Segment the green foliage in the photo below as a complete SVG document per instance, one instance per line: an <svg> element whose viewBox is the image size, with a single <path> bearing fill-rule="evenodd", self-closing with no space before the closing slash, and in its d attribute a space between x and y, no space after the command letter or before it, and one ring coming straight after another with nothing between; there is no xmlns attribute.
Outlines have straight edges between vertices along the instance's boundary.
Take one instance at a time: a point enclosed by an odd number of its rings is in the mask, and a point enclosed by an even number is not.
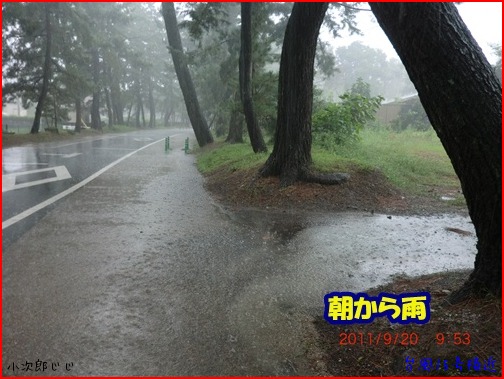
<svg viewBox="0 0 504 379"><path fill-rule="evenodd" d="M383 173L391 183L403 190L416 195L432 196L432 188L437 188L436 192L449 191L459 188L460 184L449 159L442 145L434 131L420 132L409 130L399 133L378 129L371 130L366 128L361 133L361 143L353 145L344 145L331 151L315 145L312 151L313 165L315 170L323 172L345 171L351 174L355 170L376 170ZM217 148L200 150L197 157L199 171L209 173L225 169L231 171L258 167L266 161L268 154L254 154L248 144L225 144ZM464 200L461 194L457 201L458 205Z"/></svg>
<svg viewBox="0 0 504 379"><path fill-rule="evenodd" d="M360 95L364 97L369 98L371 97L371 89L370 84L366 82L360 77L359 77L356 82L352 86L350 92L353 95Z"/></svg>
<svg viewBox="0 0 504 379"><path fill-rule="evenodd" d="M65 117L66 112L74 110L77 101L82 103L84 112L87 105L82 101L94 92L96 87L100 87L100 102L102 110L108 106L114 110L114 122L121 123L125 109L136 102L147 104L154 114L161 111L173 114L180 103L173 71L163 39L166 35L160 20L160 15L154 4L148 3L51 3L50 16L52 43L51 54L51 73L47 98L44 104L44 117ZM43 3L4 3L2 7L3 21L2 26L3 58L2 65L4 77L2 99L4 103L20 96L26 108L38 100L41 87L41 80L46 38ZM96 49L99 54L100 70L98 83L94 83L92 75L91 53Z"/></svg>
<svg viewBox="0 0 504 379"><path fill-rule="evenodd" d="M359 134L365 123L374 119L375 112L377 111L383 98L380 96L369 98L358 94L346 93L340 96L341 103L329 103L316 112L312 118L313 139L316 144L326 149L330 149L337 145L342 145L346 143L358 141Z"/></svg>
<svg viewBox="0 0 504 379"><path fill-rule="evenodd" d="M259 167L268 158L268 153L254 153L249 144L224 144L218 148L208 149L203 149L198 151L197 168L203 173L210 173L217 170L225 168L231 171L250 168L255 166Z"/></svg>
<svg viewBox="0 0 504 379"><path fill-rule="evenodd" d="M255 75L253 79L253 86L254 105L257 116L259 126L267 133L273 136L276 127L277 107L278 85L278 73L268 72L260 72Z"/></svg>
<svg viewBox="0 0 504 379"><path fill-rule="evenodd" d="M439 139L433 130L422 132L409 130L399 133L391 131L376 129L372 130L365 128L361 134L361 143L350 146L341 146L333 152L325 151L333 156L333 161L350 160L364 168L380 170L393 184L412 193L428 195L431 188L457 188L460 184L449 159ZM314 151L313 158L316 163L317 157Z"/></svg>

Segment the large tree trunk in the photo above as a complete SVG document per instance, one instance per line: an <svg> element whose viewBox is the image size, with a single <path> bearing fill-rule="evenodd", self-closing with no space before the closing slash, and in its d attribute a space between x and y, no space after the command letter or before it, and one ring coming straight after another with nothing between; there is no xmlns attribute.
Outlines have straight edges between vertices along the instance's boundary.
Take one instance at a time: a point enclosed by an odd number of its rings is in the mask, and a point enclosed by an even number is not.
<svg viewBox="0 0 504 379"><path fill-rule="evenodd" d="M108 119L108 126L111 127L113 126L114 117L111 102L109 89L106 87L104 87L105 97L107 111Z"/></svg>
<svg viewBox="0 0 504 379"><path fill-rule="evenodd" d="M110 78L110 93L114 116L114 122L120 125L124 124L123 109L124 108L122 103L121 96L120 86L118 81L114 79L114 77L111 73Z"/></svg>
<svg viewBox="0 0 504 379"><path fill-rule="evenodd" d="M142 106L143 108L141 93L141 88L140 83L138 77L135 80L134 84L135 102L135 126L136 128L140 128L142 127L140 122L141 110Z"/></svg>
<svg viewBox="0 0 504 379"><path fill-rule="evenodd" d="M172 57L175 69L184 99L188 115L198 143L200 147L213 142L213 138L211 134L206 121L201 111L194 86L183 51L180 35L178 28L174 4L170 2L162 2L162 12L165 24Z"/></svg>
<svg viewBox="0 0 504 379"><path fill-rule="evenodd" d="M240 100L237 91L234 95L234 101L232 106L229 124L229 128L228 135L225 142L232 143L243 143L243 117L239 109Z"/></svg>
<svg viewBox="0 0 504 379"><path fill-rule="evenodd" d="M142 98L141 97L139 98L140 104L140 108L142 119L142 128L145 128L146 126L145 120L145 116L143 102Z"/></svg>
<svg viewBox="0 0 504 379"><path fill-rule="evenodd" d="M134 102L134 100L132 100L129 107L127 121L126 125L129 126L130 124L131 114Z"/></svg>
<svg viewBox="0 0 504 379"><path fill-rule="evenodd" d="M241 44L239 64L240 93L248 132L251 144L254 152L266 152L267 148L262 135L261 130L258 125L254 109L252 94L252 28L251 15L252 3L241 2Z"/></svg>
<svg viewBox="0 0 504 379"><path fill-rule="evenodd" d="M45 7L45 22L46 44L44 63L43 72L43 76L42 87L39 95L35 113L34 121L30 133L33 134L38 134L40 127L40 122L44 106L48 91L50 78L51 74L51 60L52 38L51 22L50 17L51 10L52 4L46 2Z"/></svg>
<svg viewBox="0 0 504 379"><path fill-rule="evenodd" d="M315 175L310 171L311 159L311 121L313 94L314 60L319 30L329 3L295 3L287 25L283 43L279 75L279 85L277 119L274 150L259 173L263 176L280 176L280 186L288 186L298 180L313 181L328 184L335 184L343 182L349 177L345 174Z"/></svg>
<svg viewBox="0 0 504 379"><path fill-rule="evenodd" d="M93 96L91 108L91 128L98 130L101 130L100 107L100 72L99 57L99 53L97 48L92 48L92 62L93 84Z"/></svg>
<svg viewBox="0 0 504 379"><path fill-rule="evenodd" d="M371 9L396 50L417 90L423 106L447 153L460 180L478 240L475 268L463 288L453 294L450 301L459 301L470 295L479 295L489 292L496 295L501 295L501 88L495 74L452 3L370 3Z"/></svg>
<svg viewBox="0 0 504 379"><path fill-rule="evenodd" d="M79 98L75 98L76 119L74 132L79 133L81 132L82 118L82 110L81 99Z"/></svg>
<svg viewBox="0 0 504 379"><path fill-rule="evenodd" d="M165 110L163 119L164 121L164 126L167 127L169 126L171 117L173 113L174 109L172 105L171 107L170 104L169 100L166 100Z"/></svg>
<svg viewBox="0 0 504 379"><path fill-rule="evenodd" d="M153 85L152 78L149 78L149 107L149 122L148 127L153 129L156 125L155 102L153 92Z"/></svg>
<svg viewBox="0 0 504 379"><path fill-rule="evenodd" d="M229 124L229 128L228 135L225 141L232 144L235 143L243 143L243 117L240 111L239 111L235 105L231 111Z"/></svg>

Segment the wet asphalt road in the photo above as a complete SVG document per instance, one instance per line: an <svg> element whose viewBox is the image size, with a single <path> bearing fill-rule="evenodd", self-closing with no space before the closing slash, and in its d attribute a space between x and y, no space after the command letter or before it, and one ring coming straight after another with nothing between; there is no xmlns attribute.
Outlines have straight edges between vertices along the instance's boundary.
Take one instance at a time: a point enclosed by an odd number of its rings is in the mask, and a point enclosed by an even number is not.
<svg viewBox="0 0 504 379"><path fill-rule="evenodd" d="M17 221L16 217L30 209L58 194L71 188L123 156L153 142L171 135L188 134L187 129L167 129L163 130L144 131L117 135L107 135L74 141L42 144L8 148L2 150L2 218L4 230L2 244L5 248L43 217L49 208L34 213ZM12 223L13 226L5 227Z"/></svg>
<svg viewBox="0 0 504 379"><path fill-rule="evenodd" d="M3 251L3 375L13 375L11 367L38 360L59 364L57 371L30 373L44 375L125 375L129 376L252 375L315 375L306 353L314 348L310 315L323 313L323 294L334 291L360 291L390 279L390 275L405 273L416 274L472 267L475 254L475 239L447 232L445 226L474 231L468 219L460 216L392 217L355 213L333 214L304 214L258 210L229 210L215 203L203 187L203 179L194 167L194 157L181 151L184 135L172 138L173 150L165 155L163 143L154 144L123 161L79 190L59 201L32 227Z"/></svg>

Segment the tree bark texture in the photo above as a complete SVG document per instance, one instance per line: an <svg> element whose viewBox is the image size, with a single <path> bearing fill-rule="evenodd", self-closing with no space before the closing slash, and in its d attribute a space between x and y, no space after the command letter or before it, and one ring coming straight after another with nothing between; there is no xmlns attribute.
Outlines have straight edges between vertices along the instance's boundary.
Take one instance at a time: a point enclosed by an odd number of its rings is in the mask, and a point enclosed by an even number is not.
<svg viewBox="0 0 504 379"><path fill-rule="evenodd" d="M130 103L126 125L128 126L130 125L131 115L132 110L134 101L132 100Z"/></svg>
<svg viewBox="0 0 504 379"><path fill-rule="evenodd" d="M371 9L396 50L417 90L424 108L447 153L460 180L478 240L475 267L466 284L450 298L453 303L471 295L479 295L489 292L496 295L501 295L501 152L502 92L498 81L490 65L459 15L453 3L370 3Z"/></svg>
<svg viewBox="0 0 504 379"><path fill-rule="evenodd" d="M91 108L91 129L101 130L100 107L100 72L99 53L98 48L93 48L91 53L92 57L92 63L93 85L93 96Z"/></svg>
<svg viewBox="0 0 504 379"><path fill-rule="evenodd" d="M113 110L111 103L110 92L109 90L105 85L104 90L105 98L107 111L108 119L108 126L111 127L113 126L114 117Z"/></svg>
<svg viewBox="0 0 504 379"><path fill-rule="evenodd" d="M52 4L49 3L45 3L45 22L46 44L45 54L44 61L43 74L42 87L39 95L35 113L34 121L30 133L33 134L38 134L40 127L40 122L48 91L51 73L51 63L52 38L51 15L51 10Z"/></svg>
<svg viewBox="0 0 504 379"><path fill-rule="evenodd" d="M183 51L180 35L178 28L174 4L170 2L162 2L162 12L164 20L171 53L175 69L184 99L188 115L196 137L199 146L201 147L213 142L213 138L211 134L206 121L201 111L194 86Z"/></svg>
<svg viewBox="0 0 504 379"><path fill-rule="evenodd" d="M225 141L232 144L235 143L243 143L243 117L240 111L233 106L230 117L228 135Z"/></svg>
<svg viewBox="0 0 504 379"><path fill-rule="evenodd" d="M81 132L82 118L82 109L81 100L80 98L76 98L75 100L76 118L75 129L74 129L76 133L80 133Z"/></svg>
<svg viewBox="0 0 504 379"><path fill-rule="evenodd" d="M153 129L156 125L156 117L155 102L153 92L153 83L152 78L149 78L149 96L148 94L149 102L149 122L148 127Z"/></svg>
<svg viewBox="0 0 504 379"><path fill-rule="evenodd" d="M140 122L140 118L141 114L143 111L143 103L141 93L141 87L140 80L137 78L135 81L135 91L136 105L135 122L135 126L138 128L142 128L142 124Z"/></svg>
<svg viewBox="0 0 504 379"><path fill-rule="evenodd" d="M252 94L252 22L251 18L252 14L252 3L241 2L241 44L239 64L239 73L240 91L247 128L251 144L254 152L266 152L267 148L263 138L261 130L259 127L255 113Z"/></svg>
<svg viewBox="0 0 504 379"><path fill-rule="evenodd" d="M279 85L277 119L274 149L264 166L260 171L261 176L280 176L280 186L288 186L298 180L311 181L327 184L337 184L347 180L347 174L315 175L310 172L311 158L311 122L313 94L314 60L319 30L329 3L295 3L288 21L282 49L279 77Z"/></svg>
<svg viewBox="0 0 504 379"><path fill-rule="evenodd" d="M174 110L172 105L171 107L169 100L166 101L164 116L163 118L164 122L164 126L167 127L169 126L171 117Z"/></svg>
<svg viewBox="0 0 504 379"><path fill-rule="evenodd" d="M113 106L114 120L115 123L120 125L124 124L123 110L124 108L121 98L121 94L120 87L118 81L113 80L111 76L111 86L110 91L112 106Z"/></svg>

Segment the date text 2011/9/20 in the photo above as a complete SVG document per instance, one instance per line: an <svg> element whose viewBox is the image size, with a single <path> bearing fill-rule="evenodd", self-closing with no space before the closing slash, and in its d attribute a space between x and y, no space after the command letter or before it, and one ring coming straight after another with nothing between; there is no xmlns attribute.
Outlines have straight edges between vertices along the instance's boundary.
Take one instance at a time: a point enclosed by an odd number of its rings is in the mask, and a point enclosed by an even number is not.
<svg viewBox="0 0 504 379"><path fill-rule="evenodd" d="M382 332L375 334L370 332L366 333L360 332L343 332L339 334L339 345L367 345L371 346L388 345L401 345L406 346L410 345L413 346L418 344L419 340L419 336L416 332L406 333L408 332L398 333Z"/></svg>
<svg viewBox="0 0 504 379"><path fill-rule="evenodd" d="M384 332L374 333L370 332L366 333L362 332L341 332L339 335L339 345L360 345L375 346L384 345L386 346L391 345L414 346L419 343L419 334L414 332L406 332L398 333ZM470 333L436 333L436 343L439 345L447 343L451 343L454 345L470 345Z"/></svg>

